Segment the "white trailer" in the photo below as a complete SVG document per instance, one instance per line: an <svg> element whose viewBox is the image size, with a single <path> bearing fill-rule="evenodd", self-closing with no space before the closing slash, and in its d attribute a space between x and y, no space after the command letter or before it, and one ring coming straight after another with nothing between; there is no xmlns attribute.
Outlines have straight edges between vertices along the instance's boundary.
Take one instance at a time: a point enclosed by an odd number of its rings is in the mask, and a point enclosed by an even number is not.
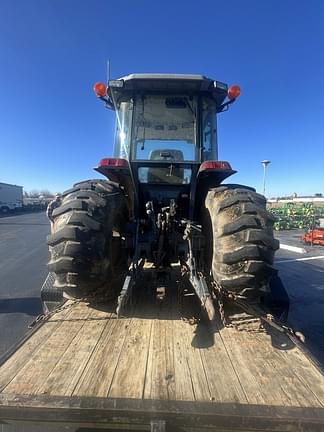
<svg viewBox="0 0 324 432"><path fill-rule="evenodd" d="M0 183L0 213L6 213L10 211L22 208L23 204L23 187L21 186L4 183Z"/></svg>

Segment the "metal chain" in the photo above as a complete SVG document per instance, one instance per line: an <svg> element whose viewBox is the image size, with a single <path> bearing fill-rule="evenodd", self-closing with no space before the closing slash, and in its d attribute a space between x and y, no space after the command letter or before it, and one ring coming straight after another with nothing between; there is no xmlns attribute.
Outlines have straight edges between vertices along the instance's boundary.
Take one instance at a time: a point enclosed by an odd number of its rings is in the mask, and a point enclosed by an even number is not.
<svg viewBox="0 0 324 432"><path fill-rule="evenodd" d="M61 306L58 307L51 311L38 315L34 321L28 325L29 330L30 329L33 328L36 324L42 321L46 321L53 316L53 315L66 309L68 309L75 305L77 303L81 301L81 299L76 300L78 301L72 301L71 303L65 304L65 303Z"/></svg>
<svg viewBox="0 0 324 432"><path fill-rule="evenodd" d="M264 325L266 323L283 333L295 338L304 343L305 341L305 337L301 332L295 331L290 327L278 322L272 314L262 314L262 311L256 310L239 297L226 291L215 281L210 281L214 289L214 294L216 298L222 323L223 323L224 327L231 327L235 328L239 331L245 331L251 333L258 333L266 331ZM67 304L63 304L52 311L38 315L34 321L27 327L31 329L41 321L46 321L57 313L70 308L82 302L89 302L94 299L95 299L97 303L108 299L103 296L98 297L98 291L89 296L86 296L79 299L71 300ZM230 320L226 317L224 305L224 299L241 308L248 316L240 321L232 318ZM181 319L191 325L197 324L198 320L194 317L189 318L181 316ZM182 311L182 301L180 301L181 293L178 291L178 304ZM181 271L182 276L188 271L185 266L182 266ZM245 326L258 323L258 328L249 328Z"/></svg>
<svg viewBox="0 0 324 432"><path fill-rule="evenodd" d="M230 325L230 324L227 320L225 313L222 290L217 287L217 293L216 297L218 304L219 311L222 322L225 328L226 327Z"/></svg>
<svg viewBox="0 0 324 432"><path fill-rule="evenodd" d="M94 299L96 299L97 304L101 301L105 300L105 297L97 297L97 291L89 296L87 296L77 299L70 300L64 303L51 311L38 315L34 321L28 325L29 330L30 329L34 327L40 322L49 320L52 316L61 311L69 309L78 304L82 302L89 302Z"/></svg>
<svg viewBox="0 0 324 432"><path fill-rule="evenodd" d="M223 298L223 291L221 287L216 281L212 281L211 284L213 286L216 300L217 300L218 307L222 323L223 323L224 327L228 327L231 325L230 324L227 319L225 313Z"/></svg>
<svg viewBox="0 0 324 432"><path fill-rule="evenodd" d="M277 321L277 320L271 313L261 313L264 311L257 310L248 304L243 300L237 296L224 290L216 281L212 281L211 284L214 288L219 306L223 324L227 327L235 327L238 331L257 332L264 332L265 330L264 324L267 324L279 331L279 332L284 333L291 337L296 339L300 342L305 343L305 336L301 332L293 330L292 328ZM227 321L224 309L223 298L230 301L235 305L239 307L248 314L252 318L248 318L245 322L259 322L259 329L246 329L242 328L232 320L229 324Z"/></svg>
<svg viewBox="0 0 324 432"><path fill-rule="evenodd" d="M215 280L210 283L213 285L216 295L216 299L218 304L220 316L224 327L230 328L234 328L238 331L244 331L250 333L259 333L265 331L260 318L251 313L244 311L249 315L246 317L236 317L238 318L232 317L230 318L226 317L224 305L224 298L230 300L236 304L234 296L226 292ZM250 326L254 324L258 324L257 329Z"/></svg>
<svg viewBox="0 0 324 432"><path fill-rule="evenodd" d="M236 329L237 331L251 333L264 333L265 329L260 318L258 317L253 317L245 319L241 319L240 317L236 318L232 318L230 324L226 327L232 327Z"/></svg>

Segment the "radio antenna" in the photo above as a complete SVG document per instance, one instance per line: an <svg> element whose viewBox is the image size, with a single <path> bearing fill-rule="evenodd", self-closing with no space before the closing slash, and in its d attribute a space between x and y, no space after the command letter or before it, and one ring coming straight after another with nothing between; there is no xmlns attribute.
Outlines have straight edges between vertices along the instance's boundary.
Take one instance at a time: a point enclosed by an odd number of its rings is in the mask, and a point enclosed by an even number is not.
<svg viewBox="0 0 324 432"><path fill-rule="evenodd" d="M108 86L110 78L111 78L111 63L109 58L107 61L107 86Z"/></svg>

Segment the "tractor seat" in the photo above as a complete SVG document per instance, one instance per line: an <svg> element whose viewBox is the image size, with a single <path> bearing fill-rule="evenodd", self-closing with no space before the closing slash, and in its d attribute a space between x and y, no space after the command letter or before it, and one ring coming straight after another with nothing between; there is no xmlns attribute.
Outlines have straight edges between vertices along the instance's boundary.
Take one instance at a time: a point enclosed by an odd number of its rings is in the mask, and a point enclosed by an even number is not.
<svg viewBox="0 0 324 432"><path fill-rule="evenodd" d="M183 183L184 175L184 171L182 167L173 167L170 171L170 164L164 168L162 167L153 168L155 167L149 168L148 173L148 183L160 183L181 184ZM176 162L183 161L184 159L182 151L178 150L170 149L162 149L160 150L155 150L151 151L149 156L149 160L155 161L170 162Z"/></svg>

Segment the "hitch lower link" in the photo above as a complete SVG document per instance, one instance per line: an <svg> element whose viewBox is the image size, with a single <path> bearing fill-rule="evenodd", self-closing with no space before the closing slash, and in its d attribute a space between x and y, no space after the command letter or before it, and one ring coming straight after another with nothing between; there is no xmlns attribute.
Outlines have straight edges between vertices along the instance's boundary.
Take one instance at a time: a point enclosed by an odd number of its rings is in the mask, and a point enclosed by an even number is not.
<svg viewBox="0 0 324 432"><path fill-rule="evenodd" d="M196 260L193 254L192 241L192 229L194 229L201 233L201 230L199 226L187 223L185 228L184 233L183 239L188 241L188 245L189 251L187 260L184 264L184 273L187 273L190 282L196 294L200 300L202 308L206 313L210 321L214 321L215 317L215 310L213 302L212 294L211 294L204 276L202 273L197 271L197 267Z"/></svg>

